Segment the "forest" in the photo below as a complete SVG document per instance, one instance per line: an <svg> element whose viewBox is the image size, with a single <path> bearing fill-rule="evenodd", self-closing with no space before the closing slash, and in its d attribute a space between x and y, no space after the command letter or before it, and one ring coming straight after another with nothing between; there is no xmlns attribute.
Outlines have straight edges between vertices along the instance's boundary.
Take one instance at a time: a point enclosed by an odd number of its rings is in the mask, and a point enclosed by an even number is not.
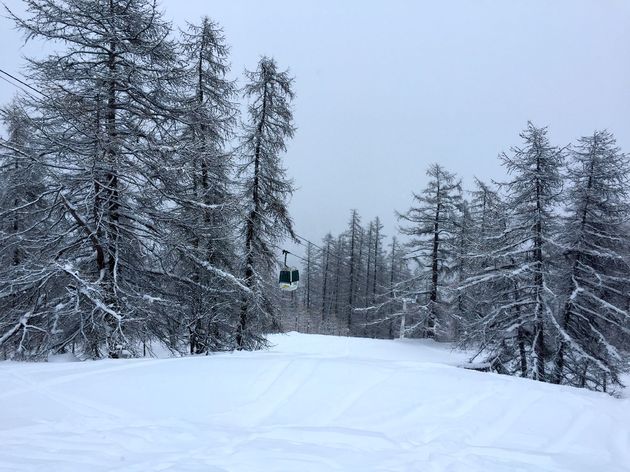
<svg viewBox="0 0 630 472"><path fill-rule="evenodd" d="M176 31L151 0L26 0L27 15L8 14L28 40L55 43L57 51L27 60L25 81L1 69L2 78L20 90L14 101L1 108L4 133L0 141L0 358L44 361L49 354L71 352L82 358L146 356L156 342L179 354L266 348L266 334L289 331L375 338L433 338L474 352L477 369L606 392L622 383L622 375L630 369L630 197L628 190L630 162L608 130L596 130L568 145L554 145L549 128L529 122L498 157L507 177L501 182L475 180L473 188L465 188L455 172L419 155L417 174L427 173L428 185L412 190L408 209L397 209L398 234L386 235L380 218L363 222L358 209L351 209L346 230L313 242L297 234L288 208L295 186L286 169L287 146L297 130L292 111L296 85L290 71L266 56L237 80L231 73L229 44L219 24L207 18ZM277 279L286 240L300 245L300 288L292 293L280 292Z"/></svg>
<svg viewBox="0 0 630 472"><path fill-rule="evenodd" d="M629 328L628 265L630 258L628 232L629 199L628 194L629 157L620 151L612 134L604 130L578 139L575 144L560 148L549 143L548 130L529 124L520 134L521 143L499 157L508 177L504 183L475 181L474 188L466 192L457 176L435 163L428 168L429 183L418 193L414 193L410 208L398 214L401 231L386 244L379 218L362 226L358 211L352 210L347 230L336 237L328 233L319 245L307 241L302 290L287 310L286 325L302 331L384 338L419 337L455 342L462 347L477 350L477 367L501 373L604 391L620 383L620 375L628 369Z"/></svg>

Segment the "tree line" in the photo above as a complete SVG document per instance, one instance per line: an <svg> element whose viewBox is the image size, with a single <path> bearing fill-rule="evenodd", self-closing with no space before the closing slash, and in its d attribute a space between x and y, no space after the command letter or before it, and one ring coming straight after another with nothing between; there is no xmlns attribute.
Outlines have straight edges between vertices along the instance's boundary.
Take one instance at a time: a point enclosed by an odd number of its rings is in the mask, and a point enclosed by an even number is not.
<svg viewBox="0 0 630 472"><path fill-rule="evenodd" d="M13 81L23 92L0 112L7 132L0 145L0 353L6 358L41 358L51 353L71 352L88 357L141 355L157 339L174 351L196 353L232 349L255 349L266 344L261 333L279 328L275 287L271 287L277 242L294 233L286 205L294 189L280 160L294 131L292 108L293 78L270 57L262 57L254 70L246 71L242 87L230 76L229 49L220 26L207 18L176 32L153 0L26 0L23 17L6 11L28 40L41 40L58 49L42 58L28 58L26 81ZM238 112L243 102L248 107L242 115Z"/></svg>
<svg viewBox="0 0 630 472"><path fill-rule="evenodd" d="M290 313L299 307L303 314L301 324L286 320L287 326L309 331L377 337L423 337L452 341L479 354L482 369L544 381L606 391L621 384L621 375L630 368L630 240L629 235L630 200L628 192L629 162L609 131L597 131L564 148L550 144L547 129L529 124L520 135L522 143L499 156L507 176L506 182L486 182L476 179L472 190L466 192L457 176L436 163L427 168L428 184L414 196L409 210L398 213L401 234L385 247L379 218L362 226L357 210L352 210L348 228L338 236L327 235L320 244L308 243L306 253L306 279L299 300L292 300Z"/></svg>

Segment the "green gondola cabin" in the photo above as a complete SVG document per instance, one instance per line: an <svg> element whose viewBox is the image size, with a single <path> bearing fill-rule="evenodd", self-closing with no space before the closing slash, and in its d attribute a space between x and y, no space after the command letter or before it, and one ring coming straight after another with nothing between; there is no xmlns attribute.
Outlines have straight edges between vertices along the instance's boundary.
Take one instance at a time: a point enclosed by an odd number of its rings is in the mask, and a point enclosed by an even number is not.
<svg viewBox="0 0 630 472"><path fill-rule="evenodd" d="M290 268L285 266L280 272L279 279L279 286L281 290L292 291L298 288L299 276L299 272L296 268L292 267Z"/></svg>

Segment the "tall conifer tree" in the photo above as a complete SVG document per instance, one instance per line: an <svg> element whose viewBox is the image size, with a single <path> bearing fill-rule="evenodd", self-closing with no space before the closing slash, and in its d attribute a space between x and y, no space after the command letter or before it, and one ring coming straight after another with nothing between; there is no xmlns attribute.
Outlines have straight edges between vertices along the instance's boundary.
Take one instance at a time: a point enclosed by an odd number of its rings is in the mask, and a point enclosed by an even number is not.
<svg viewBox="0 0 630 472"><path fill-rule="evenodd" d="M294 189L282 164L281 155L286 149L287 142L295 132L291 102L294 96L292 79L287 72L279 70L275 60L264 56L259 62L256 71L246 71L247 83L244 90L245 97L249 99L248 116L241 139L240 152L242 160L240 174L243 189L241 197L245 206L243 232L244 246L244 280L251 293L243 299L236 331L236 342L239 349L255 349L265 343L260 334L264 329L279 328L273 301L272 282L275 289L275 275L271 270L276 267L277 244L287 236L295 238L292 221L286 205Z"/></svg>

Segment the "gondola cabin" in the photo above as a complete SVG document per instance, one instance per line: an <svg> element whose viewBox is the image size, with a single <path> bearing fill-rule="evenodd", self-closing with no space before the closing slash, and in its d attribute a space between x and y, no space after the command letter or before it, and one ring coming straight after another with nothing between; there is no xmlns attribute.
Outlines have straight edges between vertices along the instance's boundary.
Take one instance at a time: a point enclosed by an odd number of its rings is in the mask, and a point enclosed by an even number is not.
<svg viewBox="0 0 630 472"><path fill-rule="evenodd" d="M298 289L299 276L299 272L296 268L292 267L285 267L280 271L279 278L279 286L281 290L288 291L292 291Z"/></svg>

